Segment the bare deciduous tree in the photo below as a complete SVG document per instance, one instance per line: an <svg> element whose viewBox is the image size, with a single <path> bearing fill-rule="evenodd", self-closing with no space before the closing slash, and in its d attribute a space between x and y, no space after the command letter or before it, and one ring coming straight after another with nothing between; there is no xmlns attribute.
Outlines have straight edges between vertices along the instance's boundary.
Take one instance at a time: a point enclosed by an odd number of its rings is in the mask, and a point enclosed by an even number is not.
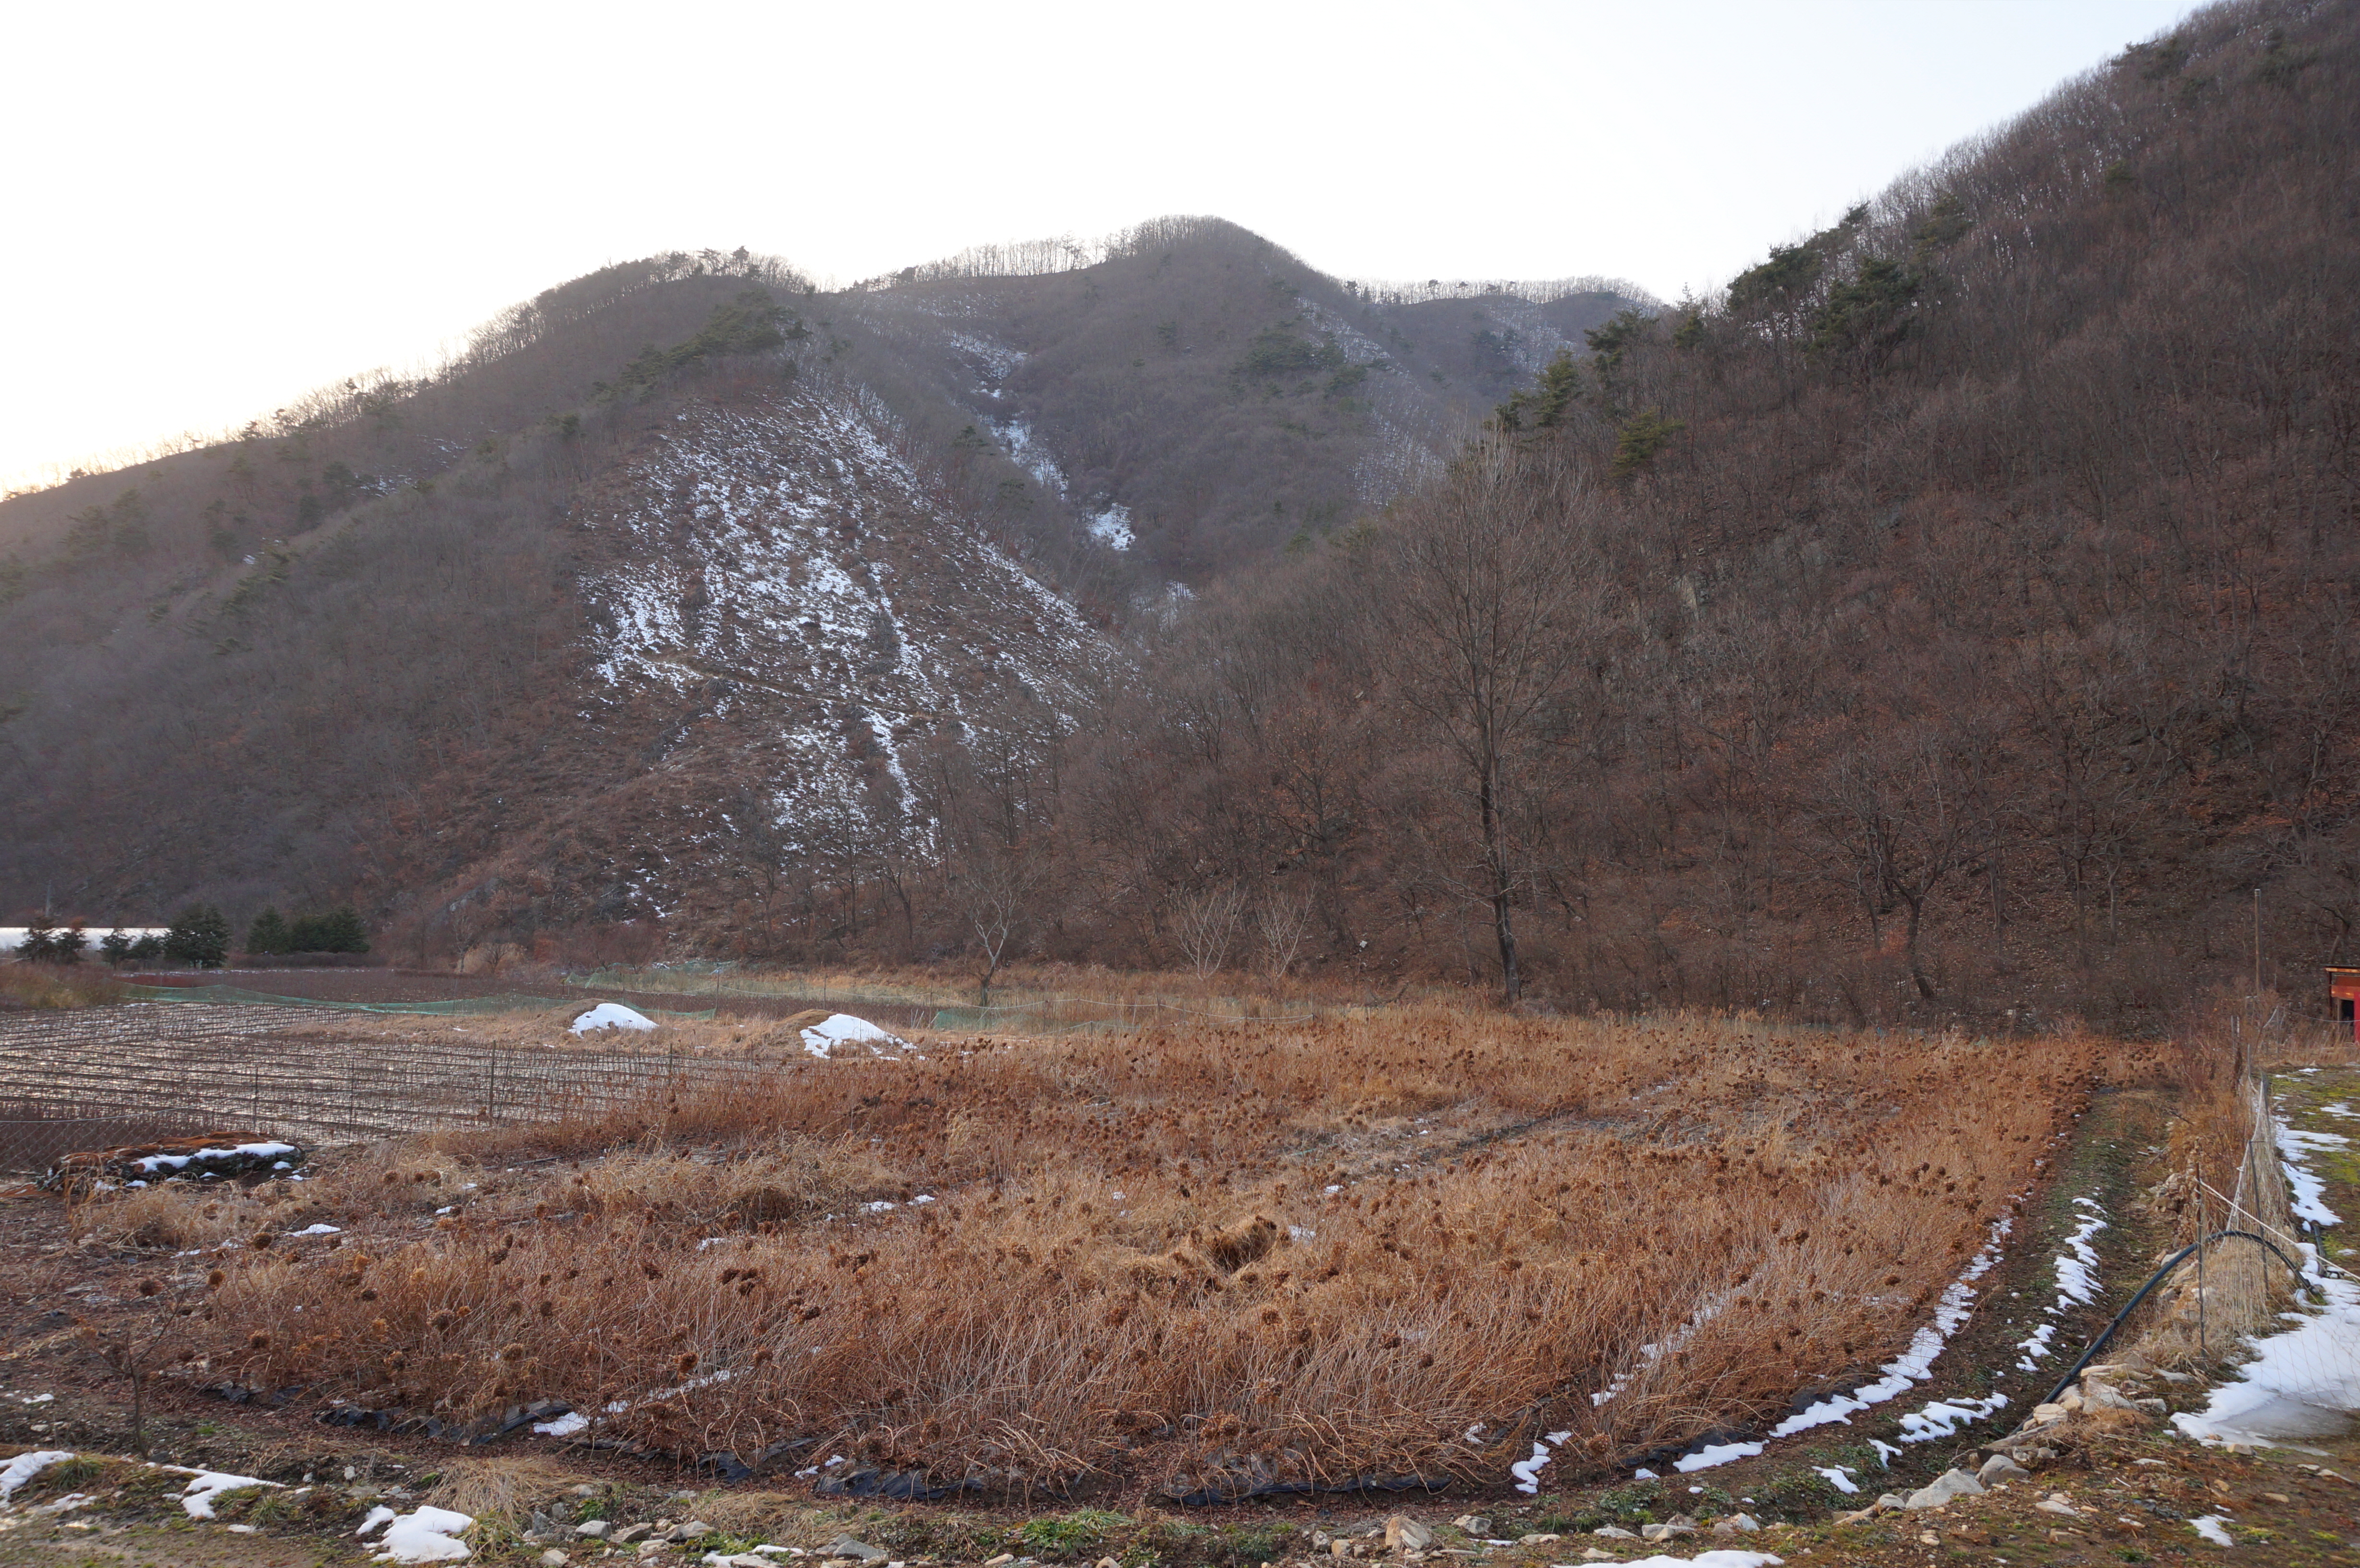
<svg viewBox="0 0 2360 1568"><path fill-rule="evenodd" d="M1519 821L1576 684L1583 637L1595 632L1601 582L1584 530L1588 496L1572 469L1493 436L1472 446L1443 481L1403 510L1384 556L1389 568L1380 620L1389 637L1395 693L1405 708L1430 727L1455 765L1454 793L1472 822L1477 865L1468 888L1487 911L1499 959L1503 998L1513 1004L1524 987L1513 915L1519 890Z"/></svg>
<svg viewBox="0 0 2360 1568"><path fill-rule="evenodd" d="M1219 970L1226 962L1246 902L1242 889L1232 882L1188 893L1176 901L1173 914L1173 930L1194 972L1203 977Z"/></svg>

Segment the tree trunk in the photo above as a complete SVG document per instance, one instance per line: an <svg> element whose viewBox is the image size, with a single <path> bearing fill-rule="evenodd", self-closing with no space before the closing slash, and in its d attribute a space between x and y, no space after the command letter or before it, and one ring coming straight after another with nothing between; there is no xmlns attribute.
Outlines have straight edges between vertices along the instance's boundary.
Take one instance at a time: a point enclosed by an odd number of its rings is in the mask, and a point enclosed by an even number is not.
<svg viewBox="0 0 2360 1568"><path fill-rule="evenodd" d="M1919 940L1924 896L1910 897L1904 895L1907 909L1906 945L1907 961L1911 977L1921 998L1929 1001L1935 998L1936 993L1924 973L1920 959Z"/></svg>
<svg viewBox="0 0 2360 1568"><path fill-rule="evenodd" d="M1485 768L1480 788L1480 806L1492 922L1502 966L1504 1004L1512 1006L1520 999L1521 984L1516 939L1513 924L1511 886L1502 838L1495 786L1496 767Z"/></svg>

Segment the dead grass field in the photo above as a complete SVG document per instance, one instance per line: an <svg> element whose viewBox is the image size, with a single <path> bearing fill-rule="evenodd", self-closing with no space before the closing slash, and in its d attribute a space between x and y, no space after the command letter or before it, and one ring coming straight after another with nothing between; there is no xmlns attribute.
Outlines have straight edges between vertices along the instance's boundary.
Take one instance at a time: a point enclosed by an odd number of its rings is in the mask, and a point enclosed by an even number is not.
<svg viewBox="0 0 2360 1568"><path fill-rule="evenodd" d="M2100 1073L2162 1070L2076 1038L2005 1043L1802 1030L1742 1020L1551 1021L1406 1008L1295 1024L1047 1040L928 1040L923 1061L781 1061L763 1088L606 1120L372 1146L335 1155L282 1200L163 1189L86 1207L78 1223L108 1239L164 1250L224 1243L188 1333L189 1375L462 1421L548 1398L599 1417L589 1432L681 1454L784 1453L781 1471L841 1455L996 1488L1340 1480L1371 1474L1500 1482L1539 1432L1571 1431L1557 1477L1784 1410L1797 1392L1841 1386L1897 1351L2018 1195ZM320 1221L345 1227L320 1239L288 1235Z"/></svg>

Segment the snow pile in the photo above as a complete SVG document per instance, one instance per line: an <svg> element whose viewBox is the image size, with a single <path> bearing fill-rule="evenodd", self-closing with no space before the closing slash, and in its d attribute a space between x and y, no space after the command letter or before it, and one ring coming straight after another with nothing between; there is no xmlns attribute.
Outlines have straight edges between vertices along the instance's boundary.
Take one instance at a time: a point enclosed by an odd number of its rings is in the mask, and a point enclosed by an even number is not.
<svg viewBox="0 0 2360 1568"><path fill-rule="evenodd" d="M1624 1562L1621 1568L1782 1568L1784 1560L1769 1553L1744 1550L1713 1550L1702 1552L1692 1558L1656 1555Z"/></svg>
<svg viewBox="0 0 2360 1568"><path fill-rule="evenodd" d="M653 1030L658 1026L643 1015L621 1004L609 1002L600 1004L578 1017L571 1026L571 1032L576 1035L609 1029L620 1029L638 1031Z"/></svg>
<svg viewBox="0 0 2360 1568"><path fill-rule="evenodd" d="M2188 1521L2201 1538L2212 1544L2227 1547L2236 1544L2223 1527L2229 1522L2223 1516L2209 1514L2192 1519Z"/></svg>
<svg viewBox="0 0 2360 1568"><path fill-rule="evenodd" d="M189 1475L180 1498L184 1509L191 1519L209 1519L216 1517L213 1506L213 1500L220 1493L251 1486L279 1488L279 1484L253 1477L168 1465L161 1467L171 1472Z"/></svg>
<svg viewBox="0 0 2360 1568"><path fill-rule="evenodd" d="M35 1451L16 1455L0 1469L0 1503L5 1503L20 1487L52 1465L75 1457L71 1451Z"/></svg>
<svg viewBox="0 0 2360 1568"><path fill-rule="evenodd" d="M908 1051L910 1044L874 1024L852 1015L838 1013L801 1030L801 1039L807 1052L823 1060L831 1059L840 1047L849 1044L865 1045L880 1054L886 1049Z"/></svg>
<svg viewBox="0 0 2360 1568"><path fill-rule="evenodd" d="M2349 1426L2349 1413L2360 1410L2360 1287L2349 1276L2326 1274L2312 1243L2298 1243L2311 1281L2326 1296L2326 1308L2316 1312L2286 1314L2299 1321L2282 1333L2247 1339L2256 1357L2239 1369L2235 1379L2213 1388L2205 1411L2176 1413L2173 1425L2200 1442L2275 1444L2344 1433ZM2348 1142L2338 1135L2296 1131L2279 1122L2277 1134L2297 1214L2318 1223L2335 1224L2338 1218L2322 1203L2323 1183L2298 1158Z"/></svg>
<svg viewBox="0 0 2360 1568"><path fill-rule="evenodd" d="M456 1537L475 1523L472 1517L452 1510L424 1505L403 1516L382 1505L373 1508L355 1535L365 1538L380 1526L386 1527L380 1544L384 1550L369 1561L413 1563L464 1559L472 1555L469 1548Z"/></svg>
<svg viewBox="0 0 2360 1568"><path fill-rule="evenodd" d="M558 1438L569 1437L585 1430L590 1425L590 1418L579 1412L569 1412L547 1421L534 1423L530 1429L534 1433Z"/></svg>

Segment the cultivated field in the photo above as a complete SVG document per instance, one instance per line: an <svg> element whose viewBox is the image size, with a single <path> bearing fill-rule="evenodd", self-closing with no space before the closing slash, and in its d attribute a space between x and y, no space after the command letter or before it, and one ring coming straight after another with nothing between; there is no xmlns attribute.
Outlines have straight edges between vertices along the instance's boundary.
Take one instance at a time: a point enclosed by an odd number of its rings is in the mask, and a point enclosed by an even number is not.
<svg viewBox="0 0 2360 1568"><path fill-rule="evenodd" d="M158 1301L203 1304L168 1328L195 1377L464 1425L544 1399L574 1406L579 1437L804 1470L838 1456L943 1485L1061 1488L1141 1485L1179 1495L1370 1476L1502 1482L1538 1433L1566 1432L1552 1476L1564 1481L1711 1431L1784 1413L1797 1392L1848 1387L1905 1346L2084 1104L2101 1050L2076 1039L2007 1043L1800 1030L1735 1020L1537 1021L1430 1009L1168 1033L922 1041L923 1059L814 1062L765 1051L769 1070L600 1118L361 1146L323 1158L312 1181L246 1193L158 1189L88 1204L78 1223L107 1238L163 1250L220 1247Z"/></svg>

